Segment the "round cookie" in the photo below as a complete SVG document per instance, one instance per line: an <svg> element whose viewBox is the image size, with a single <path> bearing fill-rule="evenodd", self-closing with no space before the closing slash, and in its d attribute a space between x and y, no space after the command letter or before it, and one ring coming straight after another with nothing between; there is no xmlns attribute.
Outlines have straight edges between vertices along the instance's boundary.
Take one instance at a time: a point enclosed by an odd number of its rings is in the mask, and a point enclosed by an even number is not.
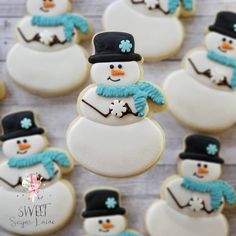
<svg viewBox="0 0 236 236"><path fill-rule="evenodd" d="M221 213L226 204L232 205L236 205L236 193L233 187L227 183L219 179L222 173L222 167L224 160L219 157L220 145L219 141L212 137L200 135L192 135L186 138L186 150L179 155L178 168L179 175L171 177L162 185L161 198L151 205L147 212L146 219L146 226L150 236L162 236L160 235L171 236L179 235L186 236L211 236L229 236L229 226L226 217Z"/></svg>
<svg viewBox="0 0 236 236"><path fill-rule="evenodd" d="M199 131L208 132L212 132L221 131L231 127L236 123L236 111L235 107L236 97L236 33L235 28L236 14L231 12L219 12L215 24L209 27L209 32L205 38L205 42L206 48L198 49L191 51L186 57L183 62L185 68L174 72L168 76L164 83L164 90L168 98L169 108L171 112L179 121L187 126Z"/></svg>
<svg viewBox="0 0 236 236"><path fill-rule="evenodd" d="M93 190L89 191L85 196L85 200L86 208L82 214L84 221L83 225L87 236L112 236L116 235L129 236L140 236L139 233L129 229L127 227L126 209L120 206L120 194L117 189L105 188L100 188Z"/></svg>
<svg viewBox="0 0 236 236"><path fill-rule="evenodd" d="M73 163L70 156L64 150L54 149L47 149L48 141L45 135L45 130L37 126L34 115L31 111L22 111L5 116L2 120L2 127L4 132L1 136L3 154L6 159L0 163L0 193L1 197L0 206L0 227L12 233L23 235L35 235L48 234L56 231L63 227L71 217L75 208L75 194L72 185L67 181L62 179L62 175L70 172L73 168Z"/></svg>
<svg viewBox="0 0 236 236"><path fill-rule="evenodd" d="M25 89L33 93L44 96L54 96L66 94L80 86L87 77L89 66L87 62L87 52L78 43L82 40L88 39L91 34L90 26L84 18L71 12L71 0L27 0L27 8L29 15L24 17L19 23L17 27L17 35L18 43L13 46L8 55L7 60L7 67L10 77L19 85Z"/></svg>
<svg viewBox="0 0 236 236"><path fill-rule="evenodd" d="M180 14L187 16L187 12L190 15L194 14L195 10L195 0L120 0L116 0L109 5L106 9L103 16L103 23L105 31L122 31L131 33L135 39L137 52L141 54L146 61L157 61L167 59L176 54L180 49L183 43L184 37L184 29L180 19L179 21Z"/></svg>
<svg viewBox="0 0 236 236"><path fill-rule="evenodd" d="M95 83L87 88L80 94L77 105L79 114L79 117L74 121L70 125L66 136L68 149L76 161L81 165L91 171L100 175L120 178L137 175L147 170L158 162L164 150L165 142L164 134L162 129L155 121L151 120L151 112L164 110L166 107L165 99L160 89L153 84L140 81L142 76L142 57L134 51L135 47L133 36L127 33L115 32L98 33L93 40L96 52L88 59L92 63L91 76Z"/></svg>

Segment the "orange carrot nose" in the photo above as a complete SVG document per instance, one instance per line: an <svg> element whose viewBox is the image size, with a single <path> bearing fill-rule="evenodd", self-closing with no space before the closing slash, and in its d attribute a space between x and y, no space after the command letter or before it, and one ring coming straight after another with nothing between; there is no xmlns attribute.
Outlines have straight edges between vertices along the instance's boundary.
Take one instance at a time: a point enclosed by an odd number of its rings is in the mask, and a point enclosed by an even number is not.
<svg viewBox="0 0 236 236"><path fill-rule="evenodd" d="M208 169L203 167L199 167L198 169L198 173L201 174L208 174L209 172L209 170Z"/></svg>
<svg viewBox="0 0 236 236"><path fill-rule="evenodd" d="M110 223L106 223L102 224L102 227L105 229L110 229L114 227L114 225Z"/></svg>
<svg viewBox="0 0 236 236"><path fill-rule="evenodd" d="M232 50L235 48L233 46L226 42L224 43L223 43L221 47L226 50Z"/></svg>
<svg viewBox="0 0 236 236"><path fill-rule="evenodd" d="M125 75L125 71L121 69L112 69L112 76L121 76Z"/></svg>
<svg viewBox="0 0 236 236"><path fill-rule="evenodd" d="M22 150L26 150L30 148L31 146L29 144L25 143L21 143L20 145L19 143L19 149Z"/></svg>
<svg viewBox="0 0 236 236"><path fill-rule="evenodd" d="M55 3L52 1L47 0L43 2L43 8L45 8L46 9L55 7Z"/></svg>

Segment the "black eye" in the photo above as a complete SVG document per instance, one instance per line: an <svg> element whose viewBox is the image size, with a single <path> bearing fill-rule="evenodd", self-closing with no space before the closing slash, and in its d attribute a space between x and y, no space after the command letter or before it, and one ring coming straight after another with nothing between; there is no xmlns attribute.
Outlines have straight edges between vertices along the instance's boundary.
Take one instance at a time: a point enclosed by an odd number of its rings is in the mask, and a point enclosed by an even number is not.
<svg viewBox="0 0 236 236"><path fill-rule="evenodd" d="M208 165L206 164L205 163L204 168L208 168Z"/></svg>
<svg viewBox="0 0 236 236"><path fill-rule="evenodd" d="M118 66L119 69L122 69L122 65L120 63Z"/></svg>
<svg viewBox="0 0 236 236"><path fill-rule="evenodd" d="M226 38L223 38L222 41L225 42L226 42Z"/></svg>
<svg viewBox="0 0 236 236"><path fill-rule="evenodd" d="M25 139L22 141L25 143L27 143L27 140Z"/></svg>
<svg viewBox="0 0 236 236"><path fill-rule="evenodd" d="M17 144L21 144L21 141L19 140L17 140Z"/></svg>
<svg viewBox="0 0 236 236"><path fill-rule="evenodd" d="M114 69L114 65L110 65L110 69Z"/></svg>
<svg viewBox="0 0 236 236"><path fill-rule="evenodd" d="M105 221L108 223L110 223L110 220L108 219Z"/></svg>
<svg viewBox="0 0 236 236"><path fill-rule="evenodd" d="M98 221L99 224L103 224L103 221L101 220Z"/></svg>
<svg viewBox="0 0 236 236"><path fill-rule="evenodd" d="M228 43L233 44L233 41L231 40L228 41L230 42Z"/></svg>
<svg viewBox="0 0 236 236"><path fill-rule="evenodd" d="M199 167L201 167L201 164L199 163L196 165Z"/></svg>

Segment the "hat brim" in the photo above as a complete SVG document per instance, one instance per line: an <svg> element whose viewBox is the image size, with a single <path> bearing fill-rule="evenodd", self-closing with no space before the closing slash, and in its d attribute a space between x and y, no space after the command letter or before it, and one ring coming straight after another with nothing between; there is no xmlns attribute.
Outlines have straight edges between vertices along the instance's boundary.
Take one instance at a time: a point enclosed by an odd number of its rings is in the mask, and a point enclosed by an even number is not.
<svg viewBox="0 0 236 236"><path fill-rule="evenodd" d="M218 157L211 157L207 155L192 153L188 153L184 152L186 153L182 153L179 155L180 159L185 160L187 159L192 160L196 160L208 162L220 164L223 164L224 162L224 160L222 158Z"/></svg>
<svg viewBox="0 0 236 236"><path fill-rule="evenodd" d="M126 210L123 208L118 208L120 209L116 209L112 210L113 209L102 210L86 211L85 210L82 214L82 216L85 218L89 218L101 216L105 216L120 215L124 215L126 214Z"/></svg>
<svg viewBox="0 0 236 236"><path fill-rule="evenodd" d="M33 128L35 129L27 130L20 130L13 132L0 136L0 141L5 141L10 139L22 137L27 136L39 134L43 134L45 132L44 129L40 128Z"/></svg>
<svg viewBox="0 0 236 236"><path fill-rule="evenodd" d="M211 31L219 33L233 38L236 39L236 32L233 32L226 29L224 29L220 27L218 27L214 25L213 25L209 27L209 31Z"/></svg>
<svg viewBox="0 0 236 236"><path fill-rule="evenodd" d="M89 62L92 64L104 62L114 62L131 61L140 61L142 60L142 56L136 53L132 53L128 54L97 54L96 56L96 54L89 57Z"/></svg>

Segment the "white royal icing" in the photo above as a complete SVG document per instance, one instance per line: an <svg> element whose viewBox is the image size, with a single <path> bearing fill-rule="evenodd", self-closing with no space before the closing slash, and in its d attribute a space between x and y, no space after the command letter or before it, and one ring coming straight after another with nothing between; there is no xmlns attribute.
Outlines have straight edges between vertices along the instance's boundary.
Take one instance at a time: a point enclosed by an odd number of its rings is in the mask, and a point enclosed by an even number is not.
<svg viewBox="0 0 236 236"><path fill-rule="evenodd" d="M18 42L10 51L7 58L7 65L8 71L13 81L29 91L40 95L55 96L67 93L80 86L83 81L87 78L87 73L89 66L87 60L87 54L84 48L83 48L76 43L80 41L79 33L75 30L71 42L66 40L63 26L49 27L44 27L32 25L32 16L58 16L69 11L70 2L67 0L52 1L48 0L28 0L27 5L28 10L31 15L24 17L17 26L17 34ZM44 11L40 10L46 1L50 5L55 3L54 7L48 8Z"/></svg>
<svg viewBox="0 0 236 236"><path fill-rule="evenodd" d="M144 117L139 117L136 110L133 97L116 98L112 97L103 97L96 94L97 85L92 85L79 95L78 106L79 116L70 126L66 135L68 149L74 158L83 166L91 171L101 175L116 177L124 177L136 175L145 171L154 165L159 160L164 148L164 135L160 126L149 118L146 117L150 109L147 104ZM91 73L92 78L95 82L110 85L130 85L135 83L141 78L141 65L136 62L115 62L111 63L97 63L92 66ZM112 69L108 66L112 63L115 67L121 64L124 71L123 76L117 76L112 77ZM130 114L122 115L129 110ZM108 79L110 75L112 80Z"/></svg>
<svg viewBox="0 0 236 236"><path fill-rule="evenodd" d="M164 83L164 90L166 93L168 98L169 108L173 115L184 124L200 131L207 131L211 132L216 131L220 131L229 128L236 123L236 110L234 105L236 101L236 90L229 87L230 86L233 73L233 68L216 62L208 58L207 54L207 50L210 50L227 57L236 58L236 47L232 50L226 50L222 52L223 39L234 42L236 41L229 37L211 31L206 37L205 42L207 49L200 49L190 52L186 57L184 61L184 69L176 71L168 76ZM199 72L209 71L211 78L201 74L198 74L191 63L190 59ZM228 85L218 85L224 81Z"/></svg>
<svg viewBox="0 0 236 236"><path fill-rule="evenodd" d="M134 37L136 42L136 51L144 56L145 60L165 59L168 58L177 52L183 43L184 35L183 25L178 18L180 12L180 8L177 9L176 14L170 14L166 15L158 9L149 10L146 4L132 4L130 0L117 0L108 6L104 14L103 21L105 30L110 31L122 31L131 33ZM160 0L159 2L164 11L168 11L168 1L164 0ZM156 1L152 0L148 0L147 2L150 7L153 7Z"/></svg>

